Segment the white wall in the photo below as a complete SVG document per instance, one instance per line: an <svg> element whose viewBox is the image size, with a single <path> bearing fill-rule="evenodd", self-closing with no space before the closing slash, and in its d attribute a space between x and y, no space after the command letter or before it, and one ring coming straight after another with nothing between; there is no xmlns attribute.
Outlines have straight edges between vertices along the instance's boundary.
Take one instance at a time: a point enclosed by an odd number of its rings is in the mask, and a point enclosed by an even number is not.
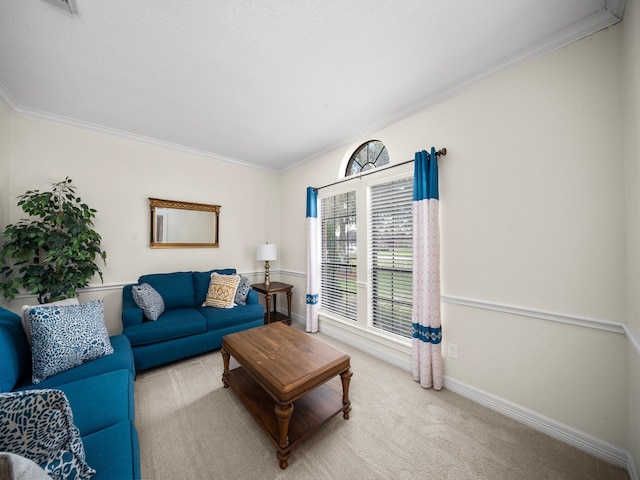
<svg viewBox="0 0 640 480"><path fill-rule="evenodd" d="M110 332L120 332L121 285L136 281L139 276L146 273L233 267L242 272L255 272L265 268L254 259L257 245L266 241L278 242L280 204L277 189L278 175L242 166L54 123L29 119L13 115L13 126L9 198L13 199L31 188L45 189L68 175L72 178L83 201L97 210L95 228L102 237L102 246L107 252L107 264L103 268L105 288L81 294L81 299L104 298L108 325ZM150 226L149 197L221 205L220 219L219 248L187 249L149 249ZM10 206L10 224L25 216L13 200ZM34 300L21 298L7 304L14 312L23 304ZM99 288L100 281L96 276L90 284Z"/></svg>
<svg viewBox="0 0 640 480"><path fill-rule="evenodd" d="M623 105L624 121L624 147L626 190L627 250L627 294L628 315L627 320L636 335L640 334L640 196L638 189L640 182L640 143L638 136L640 129L640 6L637 0L628 0L626 5L623 23L624 101ZM628 440L629 450L635 462L636 472L640 472L640 403L640 356L637 349L630 344L629 349L629 416L628 423L629 435ZM640 337L635 338L640 344Z"/></svg>
<svg viewBox="0 0 640 480"><path fill-rule="evenodd" d="M440 163L442 260L442 291L445 296L469 299L498 306L514 306L531 310L620 322L626 319L625 238L621 96L621 28L614 27L557 51L369 136L387 144L392 164L412 159L416 150L447 146L449 153ZM445 358L445 376L544 415L625 450L627 443L627 340L623 334L564 324L536 318L447 303L443 305L444 342L458 345L458 360ZM344 147L284 173L281 179L283 213L282 236L284 278L304 288L305 255L304 188L336 181L342 160L351 147Z"/></svg>
<svg viewBox="0 0 640 480"><path fill-rule="evenodd" d="M9 175L10 169L10 139L11 117L9 110L1 99L0 102L0 225L5 225L7 223L9 209L8 205L9 195L9 186L10 180Z"/></svg>

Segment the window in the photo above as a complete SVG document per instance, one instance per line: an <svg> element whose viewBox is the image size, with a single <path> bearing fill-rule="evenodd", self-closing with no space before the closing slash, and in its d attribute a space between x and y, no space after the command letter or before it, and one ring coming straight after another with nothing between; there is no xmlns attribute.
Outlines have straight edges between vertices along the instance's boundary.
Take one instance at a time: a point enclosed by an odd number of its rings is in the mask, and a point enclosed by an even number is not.
<svg viewBox="0 0 640 480"><path fill-rule="evenodd" d="M361 145L351 156L346 168L345 176L354 175L389 163L389 158L387 150L383 143L377 140L371 140Z"/></svg>
<svg viewBox="0 0 640 480"><path fill-rule="evenodd" d="M412 208L413 182L412 178L404 179L371 187L370 214L370 244L371 310L372 325L376 328L411 339L412 331L412 250L413 246L412 223L413 219Z"/></svg>
<svg viewBox="0 0 640 480"><path fill-rule="evenodd" d="M376 140L362 144L350 158L349 172L364 172L354 177L347 177L348 181L329 185L319 193L320 263L320 319L329 328L335 328L346 334L359 336L362 341L375 348L380 346L384 352L398 351L410 353L412 337L413 281L413 164L402 162L392 169L375 167L389 163L389 158L383 144Z"/></svg>
<svg viewBox="0 0 640 480"><path fill-rule="evenodd" d="M356 200L355 190L322 199L321 204L321 294L322 308L327 311L336 314L349 320L355 321L357 316L356 293L357 267L356 263L357 257Z"/></svg>

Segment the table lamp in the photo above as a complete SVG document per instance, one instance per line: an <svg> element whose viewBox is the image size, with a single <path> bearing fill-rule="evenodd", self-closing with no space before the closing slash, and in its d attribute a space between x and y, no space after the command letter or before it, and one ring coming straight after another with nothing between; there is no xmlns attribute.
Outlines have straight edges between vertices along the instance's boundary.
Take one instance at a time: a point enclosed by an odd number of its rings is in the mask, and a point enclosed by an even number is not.
<svg viewBox="0 0 640 480"><path fill-rule="evenodd" d="M265 278L264 283L267 287L270 285L269 272L269 262L277 259L277 246L274 244L270 244L267 243L258 245L257 254L257 261L265 261Z"/></svg>

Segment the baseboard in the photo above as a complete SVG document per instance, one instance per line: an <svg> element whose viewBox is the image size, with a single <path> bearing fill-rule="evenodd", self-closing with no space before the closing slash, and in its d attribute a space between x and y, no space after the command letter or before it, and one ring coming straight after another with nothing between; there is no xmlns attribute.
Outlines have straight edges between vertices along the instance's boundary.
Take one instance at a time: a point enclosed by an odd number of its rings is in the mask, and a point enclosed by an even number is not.
<svg viewBox="0 0 640 480"><path fill-rule="evenodd" d="M450 377L444 376L444 388L526 425L616 466L626 469L631 480L640 480L631 454L613 445L545 416L484 391L471 386ZM396 356L386 354L374 348L371 344L358 340L337 328L324 322L320 331L335 339L343 342L406 371L411 372L411 365ZM305 325L305 317L292 313L292 319Z"/></svg>
<svg viewBox="0 0 640 480"><path fill-rule="evenodd" d="M548 435L576 448L590 454L619 467L627 469L631 479L638 479L633 461L629 453L613 445L547 417L454 379L444 376L444 387L462 396Z"/></svg>

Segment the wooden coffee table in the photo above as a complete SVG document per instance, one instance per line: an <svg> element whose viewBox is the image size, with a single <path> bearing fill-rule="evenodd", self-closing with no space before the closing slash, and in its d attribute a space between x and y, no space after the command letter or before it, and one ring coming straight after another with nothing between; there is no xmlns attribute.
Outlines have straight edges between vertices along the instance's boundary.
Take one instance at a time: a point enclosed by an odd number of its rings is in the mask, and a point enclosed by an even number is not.
<svg viewBox="0 0 640 480"><path fill-rule="evenodd" d="M281 469L286 469L291 450L326 421L343 411L343 418L348 420L351 407L348 395L351 375L349 356L281 322L271 324L224 336L221 351L224 364L223 382L225 388L231 387L277 448L277 456ZM229 370L230 355L236 360L241 367ZM337 382L338 375L342 382Z"/></svg>

